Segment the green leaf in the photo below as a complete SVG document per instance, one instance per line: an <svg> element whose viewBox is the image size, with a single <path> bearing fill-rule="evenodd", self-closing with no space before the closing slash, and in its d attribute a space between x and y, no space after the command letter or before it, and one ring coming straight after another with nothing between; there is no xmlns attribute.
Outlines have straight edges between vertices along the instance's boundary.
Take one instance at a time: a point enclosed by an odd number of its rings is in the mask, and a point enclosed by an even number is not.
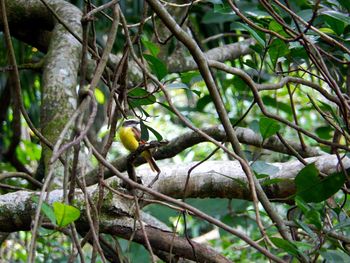
<svg viewBox="0 0 350 263"><path fill-rule="evenodd" d="M327 10L322 12L322 15L325 15L338 20L348 25L350 24L350 19L349 14L342 13L338 11L332 10Z"/></svg>
<svg viewBox="0 0 350 263"><path fill-rule="evenodd" d="M275 246L294 256L297 256L299 253L297 248L294 244L289 241L280 238L272 237L270 239Z"/></svg>
<svg viewBox="0 0 350 263"><path fill-rule="evenodd" d="M134 88L136 89L132 89L128 94L128 97L130 106L135 108L136 107L143 105L150 105L155 103L156 101L156 97L144 89L142 88Z"/></svg>
<svg viewBox="0 0 350 263"><path fill-rule="evenodd" d="M54 224L56 224L56 217L54 212L51 206L50 206L45 202L43 202L41 208L41 210L48 219ZM38 204L39 200L39 197L37 196L32 196L32 198L31 198L34 202Z"/></svg>
<svg viewBox="0 0 350 263"><path fill-rule="evenodd" d="M80 216L80 211L76 208L72 206L62 203L58 202L54 202L53 205L53 207L55 215L57 221L57 225L60 227L64 227L78 219Z"/></svg>
<svg viewBox="0 0 350 263"><path fill-rule="evenodd" d="M165 63L164 63L160 60L154 56L147 54L143 54L143 56L147 61L151 69L152 73L153 73L157 76L158 80L162 80L168 73L168 71Z"/></svg>
<svg viewBox="0 0 350 263"><path fill-rule="evenodd" d="M283 57L289 54L290 51L288 46L283 40L279 39L274 39L269 47L268 52L270 56L271 61L273 66L273 68L275 68L277 63L281 57Z"/></svg>
<svg viewBox="0 0 350 263"><path fill-rule="evenodd" d="M141 39L142 43L151 54L153 57L157 57L160 51L160 48L152 42L147 40L144 38Z"/></svg>
<svg viewBox="0 0 350 263"><path fill-rule="evenodd" d="M235 20L237 20L237 15L232 13L233 14L214 12L213 10L209 10L204 16L201 22L204 24L208 24L219 23L229 22Z"/></svg>
<svg viewBox="0 0 350 263"><path fill-rule="evenodd" d="M96 88L95 87L94 93L96 100L99 104L104 104L105 100L105 98L104 94L100 89Z"/></svg>
<svg viewBox="0 0 350 263"><path fill-rule="evenodd" d="M334 173L322 179L318 176L319 172L317 168L313 162L303 168L298 174L295 179L296 189L297 187L296 195L302 198L306 202L321 202L327 199L337 192L341 188L345 181L345 177L342 172Z"/></svg>
<svg viewBox="0 0 350 263"><path fill-rule="evenodd" d="M171 83L165 86L169 89L182 89L188 91L197 95L198 96L202 95L201 94L201 92L197 90L190 89L186 84L182 83Z"/></svg>
<svg viewBox="0 0 350 263"><path fill-rule="evenodd" d="M248 16L252 17L256 19L270 19L272 18L271 15L267 12L260 10L257 8L251 8L250 6L249 10L245 10L244 14L245 13Z"/></svg>
<svg viewBox="0 0 350 263"><path fill-rule="evenodd" d="M147 125L145 125L149 131L150 131L154 134L158 141L161 141L163 138L161 134L157 131L151 127Z"/></svg>
<svg viewBox="0 0 350 263"><path fill-rule="evenodd" d="M344 8L348 9L349 12L350 10L350 1L348 0L338 0L338 1Z"/></svg>
<svg viewBox="0 0 350 263"><path fill-rule="evenodd" d="M326 15L323 16L323 17L328 25L329 25L330 29L338 35L338 36L342 34L343 33L346 26L346 24L342 21L341 21L335 17Z"/></svg>
<svg viewBox="0 0 350 263"><path fill-rule="evenodd" d="M196 108L198 112L203 112L205 107L210 103L212 102L212 100L211 96L207 94L208 95L205 95L197 101L197 103Z"/></svg>
<svg viewBox="0 0 350 263"><path fill-rule="evenodd" d="M317 229L321 230L322 228L322 222L321 215L317 210L313 209L311 209L305 213L306 223L312 224L316 226L317 228Z"/></svg>
<svg viewBox="0 0 350 263"><path fill-rule="evenodd" d="M235 22L231 24L230 28L231 30L235 30L248 31L257 42L258 43L263 47L265 46L265 34L256 31L251 28L247 25L242 23L236 22Z"/></svg>
<svg viewBox="0 0 350 263"><path fill-rule="evenodd" d="M162 107L166 109L170 112L174 114L176 114L171 107L167 104L159 102L157 102L158 104L162 106Z"/></svg>
<svg viewBox="0 0 350 263"><path fill-rule="evenodd" d="M202 81L203 79L201 75L198 71L187 71L189 72L180 73L181 81L186 84L190 86L197 82Z"/></svg>
<svg viewBox="0 0 350 263"><path fill-rule="evenodd" d="M295 202L296 204L299 208L304 214L308 212L311 208L310 207L301 197L297 196L295 198Z"/></svg>
<svg viewBox="0 0 350 263"><path fill-rule="evenodd" d="M141 140L148 141L149 139L148 125L147 127L142 120L140 120L141 136Z"/></svg>
<svg viewBox="0 0 350 263"><path fill-rule="evenodd" d="M305 223L299 220L295 220L295 223L307 233L310 237L314 239L318 238L314 231Z"/></svg>
<svg viewBox="0 0 350 263"><path fill-rule="evenodd" d="M304 252L313 248L315 246L312 244L299 241L293 241L293 244L297 247L298 251L300 251Z"/></svg>
<svg viewBox="0 0 350 263"><path fill-rule="evenodd" d="M326 34L337 35L337 33L330 28L319 28L319 32L320 31Z"/></svg>
<svg viewBox="0 0 350 263"><path fill-rule="evenodd" d="M273 179L268 179L264 180L261 184L263 185L261 186L267 186L280 183L280 182L284 182L286 181L285 179L277 178L271 178Z"/></svg>
<svg viewBox="0 0 350 263"><path fill-rule="evenodd" d="M281 24L280 24L274 20L272 20L269 24L269 28L270 30L275 32L282 36L287 37L289 36L285 31Z"/></svg>
<svg viewBox="0 0 350 263"><path fill-rule="evenodd" d="M350 256L347 254L341 251L337 250L321 249L319 252L324 259L325 259L327 263L339 263L350 262Z"/></svg>
<svg viewBox="0 0 350 263"><path fill-rule="evenodd" d="M238 19L238 17L233 11L231 7L226 3L222 4L214 4L214 8L206 12L202 19L201 23L206 24L221 24L225 22L231 22Z"/></svg>
<svg viewBox="0 0 350 263"><path fill-rule="evenodd" d="M263 140L270 137L278 132L281 128L281 127L277 121L266 117L262 117L259 122L259 126L261 137L262 135Z"/></svg>
<svg viewBox="0 0 350 263"><path fill-rule="evenodd" d="M257 174L255 175L257 179L264 179L269 178L269 175L267 174L260 173L262 174Z"/></svg>
<svg viewBox="0 0 350 263"><path fill-rule="evenodd" d="M18 159L24 164L28 164L32 161L36 161L40 160L41 154L41 146L28 140L22 140L20 146L16 147L16 154Z"/></svg>
<svg viewBox="0 0 350 263"><path fill-rule="evenodd" d="M332 134L331 134L333 130L330 126L322 126L317 128L316 127L315 133L316 131L317 136L321 138L322 139L328 140L332 138Z"/></svg>
<svg viewBox="0 0 350 263"><path fill-rule="evenodd" d="M285 112L290 115L291 113L292 115L292 110L290 105L286 103L278 101L277 100L277 99L271 97L271 96L266 95L262 97L262 99L265 105L268 106L275 108L279 110L281 110Z"/></svg>
<svg viewBox="0 0 350 263"><path fill-rule="evenodd" d="M234 76L231 83L232 83L233 88L239 91L247 91L249 90L247 85L240 77L236 76Z"/></svg>

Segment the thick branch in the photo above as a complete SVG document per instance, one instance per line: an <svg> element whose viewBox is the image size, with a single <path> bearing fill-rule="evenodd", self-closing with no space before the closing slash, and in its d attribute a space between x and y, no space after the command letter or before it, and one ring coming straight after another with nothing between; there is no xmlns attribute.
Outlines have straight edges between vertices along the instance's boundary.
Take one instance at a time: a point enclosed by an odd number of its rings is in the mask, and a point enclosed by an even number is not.
<svg viewBox="0 0 350 263"><path fill-rule="evenodd" d="M207 140L196 132L190 131L175 138L166 145L159 148L153 155L156 160L168 159L175 156L184 150L202 142L206 142ZM280 141L277 136L273 136L263 142L262 137L254 132L252 129L238 127L236 130L237 137L241 143L282 153L291 154L291 153ZM315 148L309 147L303 149L299 143L292 141L288 141L289 145L295 149L302 157L309 157L318 156L324 154L323 152ZM219 141L224 141L226 138L226 132L221 128L217 126L204 129L202 131ZM121 157L113 162L113 165L120 171L126 171L127 160L126 157ZM87 184L91 185L97 182L97 171L94 170L86 175ZM144 163L144 159L140 158L134 163L138 165ZM106 171L105 178L113 176L110 171Z"/></svg>
<svg viewBox="0 0 350 263"><path fill-rule="evenodd" d="M195 198L230 198L251 200L251 195L245 174L237 161L208 161L195 168L191 173L185 196ZM270 199L289 201L287 198L295 194L295 190L294 179L298 173L304 166L300 161L291 161L284 163L270 163L276 168L276 173L261 181L264 191ZM176 198L182 198L184 195L184 188L189 169L197 163L191 163L186 165L171 165L161 166L161 173L159 179L152 188L161 193ZM307 158L304 160L308 163L314 162L320 171L327 175L333 173L341 169L336 155L324 155L319 157ZM142 177L143 184L147 185L152 181L154 176L148 167L137 169L137 175ZM270 185L264 186L264 180L279 179L277 183ZM346 158L342 160L345 169L350 167L350 159Z"/></svg>
<svg viewBox="0 0 350 263"><path fill-rule="evenodd" d="M186 238L180 237L171 232L167 232L150 226L146 226L145 231L146 229L147 236L152 247L166 252L198 262L218 262L227 263L232 261L227 259L210 248L193 241L189 242ZM141 230L134 231L131 229L112 225L107 227L102 231L120 236L126 239L131 239L136 242L145 245L145 238Z"/></svg>
<svg viewBox="0 0 350 263"><path fill-rule="evenodd" d="M76 89L78 72L81 53L82 48L80 43L60 24L56 21L50 42L43 73L42 101L41 108L41 125L42 133L50 142L55 142L76 107ZM70 29L74 31L77 35L82 35L81 21L81 13L79 9L64 1L55 0L47 1L47 4L67 23L69 23ZM43 153L45 167L47 167L52 151L44 146ZM42 8L48 10L44 5Z"/></svg>
<svg viewBox="0 0 350 263"><path fill-rule="evenodd" d="M238 58L241 56L251 53L250 45L254 45L256 40L250 39L242 41L232 44L225 45L218 47L212 49L204 53L208 60L214 60L222 62L229 60L233 60ZM174 54L168 58L167 62L168 70L171 72L183 72L191 70L195 70L199 67L192 56L184 56L183 51L185 50L181 50L181 53L175 50Z"/></svg>
<svg viewBox="0 0 350 263"><path fill-rule="evenodd" d="M154 249L172 253L177 256L193 260L197 259L200 262L231 262L212 249L192 241L191 245L186 238L179 237L168 230L166 226L147 214L143 214L142 219L146 226L146 233ZM100 218L100 233L105 233L118 236L127 239L133 236L133 241L143 244L145 244L145 237L138 223L135 231L134 226L134 210L133 199L124 198L117 195L110 196L106 190L105 199ZM4 231L9 232L23 230L29 230L31 225L31 220L36 208L36 205L32 198L36 193L24 191L20 191L15 193L12 193L0 196L0 231ZM88 232L89 226L85 213L86 206L82 192L77 189L75 197L75 205L81 212L81 218L76 222L77 230L84 232ZM63 191L59 190L51 191L48 203L51 205L54 201L62 202L63 196ZM95 185L87 189L90 196L95 196L99 190ZM195 250L195 256L193 253L193 247Z"/></svg>

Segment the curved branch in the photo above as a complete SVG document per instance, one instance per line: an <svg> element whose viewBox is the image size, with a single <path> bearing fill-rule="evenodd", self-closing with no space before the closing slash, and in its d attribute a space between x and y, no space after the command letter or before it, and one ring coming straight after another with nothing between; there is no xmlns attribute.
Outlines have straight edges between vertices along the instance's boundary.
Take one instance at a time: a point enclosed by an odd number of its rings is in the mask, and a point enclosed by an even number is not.
<svg viewBox="0 0 350 263"><path fill-rule="evenodd" d="M198 262L226 263L232 262L231 261L219 254L217 252L210 248L193 241L189 242L186 238L180 237L171 232L166 231L150 226L146 226L145 229L148 238L152 248L166 252L170 254L174 254L179 257L181 257ZM109 233L128 239L132 238L132 240L138 243L145 245L145 239L144 235L140 229L133 231L133 229L112 225L108 225L107 227L101 230L107 233Z"/></svg>
<svg viewBox="0 0 350 263"><path fill-rule="evenodd" d="M174 255L192 260L196 259L200 262L223 262L228 263L230 261L212 249L200 244L193 242L189 243L185 238L179 237L168 230L166 226L150 215L144 214L141 216L146 225L146 234L154 249L166 252L172 251ZM134 211L133 200L115 195L111 198L107 192L105 195L100 224L100 233L105 233L118 236L127 239L133 236L133 241L143 244L145 244L145 237L138 223L135 231L134 226L134 220L133 215ZM32 198L36 193L25 191L20 191L0 196L0 231L4 231L9 232L23 230L29 230L31 225L31 221L36 208L36 205ZM83 193L77 189L76 194L75 204L81 212L81 218L75 222L78 230L84 232L88 231L89 227L85 213L86 206ZM63 190L55 190L50 193L48 204L50 205L54 202L60 202L63 197ZM99 190L97 186L91 186L87 190L91 196L95 195ZM194 257L192 245L196 251Z"/></svg>

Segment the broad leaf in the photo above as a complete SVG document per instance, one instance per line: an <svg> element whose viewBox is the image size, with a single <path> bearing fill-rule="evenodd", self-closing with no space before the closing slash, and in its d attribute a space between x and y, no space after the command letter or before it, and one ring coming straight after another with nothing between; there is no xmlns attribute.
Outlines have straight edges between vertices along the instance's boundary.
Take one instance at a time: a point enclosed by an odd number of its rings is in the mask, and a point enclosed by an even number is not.
<svg viewBox="0 0 350 263"><path fill-rule="evenodd" d="M148 141L149 139L148 125L147 127L144 122L141 119L140 123L141 135L141 140Z"/></svg>
<svg viewBox="0 0 350 263"><path fill-rule="evenodd" d="M327 199L337 192L341 188L345 181L345 177L342 172L333 173L325 178L321 179L319 176L319 172L317 168L313 162L303 168L298 174L295 179L295 182L297 190L296 195L302 198L306 202L321 202Z"/></svg>
<svg viewBox="0 0 350 263"><path fill-rule="evenodd" d="M156 101L156 97L144 89L142 88L134 88L136 89L132 89L128 94L128 95L130 106L135 107L133 108L143 105L150 105L155 103Z"/></svg>
<svg viewBox="0 0 350 263"><path fill-rule="evenodd" d="M162 136L158 131L147 125L145 125L149 131L151 131L157 139L159 141L160 141L164 138Z"/></svg>
<svg viewBox="0 0 350 263"><path fill-rule="evenodd" d="M281 128L281 127L277 121L269 118L263 117L262 117L259 122L259 126L261 137L262 135L263 140L270 137L278 132Z"/></svg>
<svg viewBox="0 0 350 263"><path fill-rule="evenodd" d="M276 66L276 65L280 58L284 57L290 53L289 47L288 46L283 40L279 39L275 39L271 44L269 47L268 51L274 69Z"/></svg>
<svg viewBox="0 0 350 263"><path fill-rule="evenodd" d="M321 138L322 139L328 140L332 138L332 134L333 130L330 126L323 126L316 128L315 133L316 131L317 136Z"/></svg>
<svg viewBox="0 0 350 263"><path fill-rule="evenodd" d="M248 31L257 42L263 47L265 46L265 36L263 33L259 32L256 31L251 28L247 25L242 23L236 22L235 22L230 26L231 30L237 30Z"/></svg>
<svg viewBox="0 0 350 263"><path fill-rule="evenodd" d="M166 65L160 60L157 58L151 55L147 54L143 54L143 56L147 61L151 69L152 73L153 73L157 76L158 80L162 80L168 73Z"/></svg>
<svg viewBox="0 0 350 263"><path fill-rule="evenodd" d="M337 250L321 249L319 252L324 259L325 259L326 263L339 263L350 262L350 256L347 254L339 250Z"/></svg>
<svg viewBox="0 0 350 263"><path fill-rule="evenodd" d="M143 38L142 41L141 39L143 45L145 46L147 50L149 50L152 56L157 57L160 51L160 48L152 42L149 41Z"/></svg>
<svg viewBox="0 0 350 263"><path fill-rule="evenodd" d="M308 223L314 225L320 230L322 229L322 221L320 212L314 209L312 209L305 213L306 223Z"/></svg>
<svg viewBox="0 0 350 263"><path fill-rule="evenodd" d="M53 205L53 207L55 215L57 221L57 225L60 227L64 227L78 219L80 216L80 211L76 208L72 206L62 203L58 202L54 202Z"/></svg>
<svg viewBox="0 0 350 263"><path fill-rule="evenodd" d="M279 248L284 250L286 252L292 255L297 256L299 253L297 248L294 244L289 241L279 238L271 237L270 239L275 246Z"/></svg>
<svg viewBox="0 0 350 263"><path fill-rule="evenodd" d="M197 102L196 108L198 112L203 112L204 108L210 103L212 102L212 99L210 95L204 95L204 96L200 98Z"/></svg>
<svg viewBox="0 0 350 263"><path fill-rule="evenodd" d="M51 206L45 202L43 202L41 208L41 210L48 219L54 224L56 224L56 217L54 212ZM35 203L38 203L39 199L39 197L37 196L33 196L32 199Z"/></svg>
<svg viewBox="0 0 350 263"><path fill-rule="evenodd" d="M275 32L285 37L288 37L289 36L285 31L281 24L277 22L274 20L272 20L269 25L269 28L270 30Z"/></svg>

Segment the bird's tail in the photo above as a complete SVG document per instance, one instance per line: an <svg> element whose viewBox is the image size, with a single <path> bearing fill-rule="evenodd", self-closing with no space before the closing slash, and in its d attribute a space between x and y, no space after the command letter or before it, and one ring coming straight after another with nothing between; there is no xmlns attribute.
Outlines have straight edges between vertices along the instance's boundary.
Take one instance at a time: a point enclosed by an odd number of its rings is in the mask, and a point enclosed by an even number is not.
<svg viewBox="0 0 350 263"><path fill-rule="evenodd" d="M148 163L152 171L155 172L160 173L160 169L157 165L154 158L152 156L150 152L148 151L144 151L141 155L143 156Z"/></svg>

